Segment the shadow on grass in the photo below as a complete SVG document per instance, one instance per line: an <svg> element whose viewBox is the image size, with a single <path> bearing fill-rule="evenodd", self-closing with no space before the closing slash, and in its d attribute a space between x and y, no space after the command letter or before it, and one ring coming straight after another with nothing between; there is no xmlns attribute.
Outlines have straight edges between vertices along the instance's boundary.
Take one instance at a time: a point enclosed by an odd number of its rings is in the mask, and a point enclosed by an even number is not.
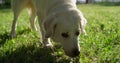
<svg viewBox="0 0 120 63"><path fill-rule="evenodd" d="M52 52L50 49L46 48L38 48L34 47L34 45L30 46L27 47L25 46L19 48L13 52L10 53L9 50L7 53L6 51L6 56L2 58L2 61L0 62L5 63L56 63L56 57L51 54Z"/></svg>
<svg viewBox="0 0 120 63"><path fill-rule="evenodd" d="M0 34L0 46L3 45L4 45L4 44L7 40L11 40L10 36L10 32L5 32L4 34ZM28 29L23 29L25 30L18 31L17 35L21 35L25 33L29 33L31 31L28 27Z"/></svg>
<svg viewBox="0 0 120 63"><path fill-rule="evenodd" d="M13 50L16 50L14 51L9 50L3 53L5 54L2 56L0 56L0 63L69 63L70 61L70 59L67 59L63 56L59 54L55 54L54 55L55 51L53 52L50 48L36 47L35 44L32 44L28 45L27 46L25 45L19 46ZM4 34L0 34L0 46L6 44L4 43L8 41L6 40L11 40L9 36L10 33L6 32ZM21 35L25 33L29 33L30 31L30 29L24 29L26 30L19 31L17 35ZM58 46L57 48L59 48ZM56 51L58 51L57 49Z"/></svg>
<svg viewBox="0 0 120 63"><path fill-rule="evenodd" d="M3 33L5 34L0 34L0 46L4 44L6 41L6 40L10 40L9 33L7 32Z"/></svg>
<svg viewBox="0 0 120 63"><path fill-rule="evenodd" d="M56 51L54 51L49 48L37 47L34 45L30 45L26 46L24 45L20 47L15 50L16 51L11 52L10 50L6 52L5 51L5 56L1 57L0 58L0 63L69 63L70 61L70 60L63 58L62 55L54 55L54 52Z"/></svg>

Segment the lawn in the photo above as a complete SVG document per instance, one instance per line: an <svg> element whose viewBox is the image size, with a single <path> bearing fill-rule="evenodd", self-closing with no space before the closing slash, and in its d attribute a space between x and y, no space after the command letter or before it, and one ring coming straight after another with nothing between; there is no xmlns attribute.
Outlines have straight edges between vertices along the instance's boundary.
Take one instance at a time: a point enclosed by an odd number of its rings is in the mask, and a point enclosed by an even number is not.
<svg viewBox="0 0 120 63"><path fill-rule="evenodd" d="M120 63L120 6L112 4L113 5L107 4L108 5L102 4L79 4L78 7L81 10L88 21L86 28L87 36L80 35L80 42L81 50L80 57L79 59L81 63ZM29 18L27 14L27 12L25 9L21 15L20 19L18 20L17 33L17 38L13 39L10 39L9 36L12 22L13 18L12 12L10 8L0 8L0 63L68 63L71 61L68 57L67 58L63 52L62 48L57 45L55 51L53 51L50 49L41 47L39 41L39 33L31 30L29 30ZM73 63L76 63L77 61L78 60L73 60L72 59Z"/></svg>

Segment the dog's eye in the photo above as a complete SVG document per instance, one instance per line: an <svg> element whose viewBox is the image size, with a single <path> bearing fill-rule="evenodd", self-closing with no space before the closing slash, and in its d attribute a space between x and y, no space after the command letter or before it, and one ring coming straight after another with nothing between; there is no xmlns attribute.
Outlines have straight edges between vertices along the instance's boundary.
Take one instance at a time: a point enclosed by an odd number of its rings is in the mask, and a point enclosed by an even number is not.
<svg viewBox="0 0 120 63"><path fill-rule="evenodd" d="M62 33L62 35L61 33L62 37L67 38L70 36L66 33Z"/></svg>
<svg viewBox="0 0 120 63"><path fill-rule="evenodd" d="M79 31L78 31L74 34L78 36L79 35Z"/></svg>

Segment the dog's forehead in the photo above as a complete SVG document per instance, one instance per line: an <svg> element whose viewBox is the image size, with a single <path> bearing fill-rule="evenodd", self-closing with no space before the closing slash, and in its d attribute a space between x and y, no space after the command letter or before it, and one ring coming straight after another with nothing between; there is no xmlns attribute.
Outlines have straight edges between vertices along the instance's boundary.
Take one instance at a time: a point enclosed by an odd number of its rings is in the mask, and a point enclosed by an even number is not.
<svg viewBox="0 0 120 63"><path fill-rule="evenodd" d="M75 30L79 30L79 27L80 23L79 25L80 21L80 17L77 15L75 14L71 15L73 14L66 15L68 14L62 14L64 15L60 16L56 19L58 23L60 29L68 31Z"/></svg>
<svg viewBox="0 0 120 63"><path fill-rule="evenodd" d="M75 27L79 25L80 21L80 19L76 17L74 17L70 16L72 17L67 17L63 19L60 20L61 25L67 27Z"/></svg>
<svg viewBox="0 0 120 63"><path fill-rule="evenodd" d="M65 32L66 30L66 32L70 31L74 31L79 30L79 23L75 21L76 22L72 22L66 21L67 22L64 21L62 22L59 24L58 24L60 28L61 29Z"/></svg>

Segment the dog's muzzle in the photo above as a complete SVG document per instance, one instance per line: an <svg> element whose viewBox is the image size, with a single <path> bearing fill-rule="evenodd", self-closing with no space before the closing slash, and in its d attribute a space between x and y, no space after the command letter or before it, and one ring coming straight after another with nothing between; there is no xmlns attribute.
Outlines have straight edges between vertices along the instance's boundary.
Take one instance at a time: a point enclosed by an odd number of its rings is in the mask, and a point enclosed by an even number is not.
<svg viewBox="0 0 120 63"><path fill-rule="evenodd" d="M72 57L76 57L79 56L80 52L78 49L74 49L73 48L72 53L72 54L68 56Z"/></svg>
<svg viewBox="0 0 120 63"><path fill-rule="evenodd" d="M80 52L80 50L78 49L72 49L72 51L70 52L65 52L66 55L70 57L75 57L79 56Z"/></svg>
<svg viewBox="0 0 120 63"><path fill-rule="evenodd" d="M73 57L79 56L80 52L78 49L73 49L72 54L73 52L72 56L73 54L72 58Z"/></svg>

